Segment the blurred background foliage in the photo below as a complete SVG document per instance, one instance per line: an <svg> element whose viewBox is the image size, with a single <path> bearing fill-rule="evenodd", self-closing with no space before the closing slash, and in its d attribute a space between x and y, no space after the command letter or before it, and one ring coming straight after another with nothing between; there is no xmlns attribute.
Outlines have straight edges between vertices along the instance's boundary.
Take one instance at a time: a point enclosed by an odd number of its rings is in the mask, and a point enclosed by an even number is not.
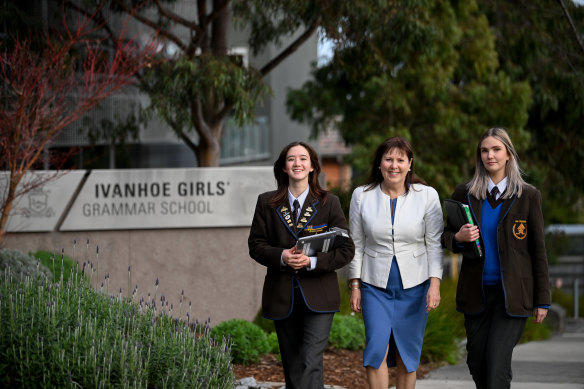
<svg viewBox="0 0 584 389"><path fill-rule="evenodd" d="M346 143L354 147L350 159L354 172L354 186L358 185L367 174L375 147L386 137L400 135L410 139L414 147L416 172L439 191L441 198L448 198L456 185L468 181L473 175L478 137L488 128L497 126L507 129L519 153L527 181L535 185L543 192L545 217L548 223L571 223L584 221L583 195L584 175L580 168L584 153L584 48L580 38L584 32L584 8L568 0L502 1L471 0L466 1L419 0L404 2L383 2L386 12L362 5L360 13L350 16L338 30L342 38L328 32L324 35L333 42L333 55L325 65L314 66L311 80L298 89L290 91L287 101L288 113L296 120L311 125L314 137L331 128L338 129Z"/></svg>

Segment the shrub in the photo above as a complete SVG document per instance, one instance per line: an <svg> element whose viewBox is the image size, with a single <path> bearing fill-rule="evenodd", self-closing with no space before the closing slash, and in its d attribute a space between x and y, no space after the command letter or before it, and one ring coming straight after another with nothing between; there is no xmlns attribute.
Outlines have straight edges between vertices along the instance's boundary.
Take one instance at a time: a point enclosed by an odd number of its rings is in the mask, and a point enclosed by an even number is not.
<svg viewBox="0 0 584 389"><path fill-rule="evenodd" d="M556 303L562 306L566 311L566 317L574 317L574 299L573 294L557 288L552 288L552 302ZM584 317L584 296L579 296L579 308L578 312L580 317Z"/></svg>
<svg viewBox="0 0 584 389"><path fill-rule="evenodd" d="M24 281L27 276L33 278L43 275L47 277L52 277L51 271L38 260L32 256L17 250L7 249L0 249L0 270L3 276L10 268L10 275L15 282ZM6 277L2 277L3 281Z"/></svg>
<svg viewBox="0 0 584 389"><path fill-rule="evenodd" d="M338 275L338 281L341 301L339 310L340 310L338 314L345 315L351 315L352 313L350 306L350 291L348 285L348 280L343 276Z"/></svg>
<svg viewBox="0 0 584 389"><path fill-rule="evenodd" d="M533 323L533 317L527 319L526 325L523 333L519 343L526 343L532 341L542 340L549 339L551 335L551 331L549 327L545 321L539 324Z"/></svg>
<svg viewBox="0 0 584 389"><path fill-rule="evenodd" d="M99 293L92 289L87 279L76 274L77 283L51 282L43 275L17 283L11 280L11 274L2 275L0 286L0 374L0 387L138 387L233 388L235 378L230 364L229 343L216 342L208 335L208 324L198 334L192 330L193 326L164 314L157 314L155 308Z"/></svg>
<svg viewBox="0 0 584 389"><path fill-rule="evenodd" d="M257 325L261 328L267 333L271 333L275 331L275 325L273 320L267 319L262 316L262 309L260 308L254 319L253 323Z"/></svg>
<svg viewBox="0 0 584 389"><path fill-rule="evenodd" d="M280 352L278 340L276 332L272 332L268 334L268 342L270 347L270 351L269 352L276 354L279 356Z"/></svg>
<svg viewBox="0 0 584 389"><path fill-rule="evenodd" d="M68 281L70 276L78 271L78 265L74 260L64 255L65 254L56 255L47 251L41 250L31 254L36 258L47 268L51 270L53 274L53 282L58 282L62 275L64 283Z"/></svg>
<svg viewBox="0 0 584 389"><path fill-rule="evenodd" d="M233 319L220 323L211 330L211 335L217 339L226 338L230 338L232 344L231 353L233 362L239 364L249 364L258 362L261 355L271 352L267 334L258 325L242 319Z"/></svg>
<svg viewBox="0 0 584 389"><path fill-rule="evenodd" d="M460 345L461 340L465 338L464 319L464 315L456 311L456 304L455 300L456 288L456 281L451 279L444 279L441 283L440 294L441 292L441 301L438 309L431 311L429 315L425 333L421 357L422 361L429 362L445 361L451 364L457 363L463 353Z"/></svg>
<svg viewBox="0 0 584 389"><path fill-rule="evenodd" d="M329 338L329 344L338 349L360 350L364 348L365 344L364 324L361 316L335 314L333 321Z"/></svg>

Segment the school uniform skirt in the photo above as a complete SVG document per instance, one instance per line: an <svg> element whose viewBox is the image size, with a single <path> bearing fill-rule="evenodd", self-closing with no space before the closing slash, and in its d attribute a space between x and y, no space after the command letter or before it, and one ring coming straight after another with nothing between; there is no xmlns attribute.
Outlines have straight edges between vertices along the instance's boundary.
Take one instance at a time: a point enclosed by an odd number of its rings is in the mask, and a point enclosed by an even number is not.
<svg viewBox="0 0 584 389"><path fill-rule="evenodd" d="M429 286L429 279L413 288L404 289L402 283L398 265L395 256L392 261L388 282L385 289L379 288L366 283L362 283L361 290L361 301L363 317L365 326L366 342L363 359L363 366L371 366L378 369L383 361L386 349L389 345L387 360L388 367L396 366L395 351L396 347L408 372L416 371L419 364L425 328L428 316L426 309L426 297Z"/></svg>

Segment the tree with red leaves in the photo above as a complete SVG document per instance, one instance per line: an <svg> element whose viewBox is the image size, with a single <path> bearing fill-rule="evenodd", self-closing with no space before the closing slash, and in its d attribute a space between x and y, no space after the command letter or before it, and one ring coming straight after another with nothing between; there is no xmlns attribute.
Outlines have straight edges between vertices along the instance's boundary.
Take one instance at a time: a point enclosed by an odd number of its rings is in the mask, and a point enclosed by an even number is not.
<svg viewBox="0 0 584 389"><path fill-rule="evenodd" d="M4 182L0 182L0 243L4 234L9 214L17 198L57 177L60 172L48 175L37 174L34 170L43 159L46 148L66 127L81 117L100 102L121 88L133 82L134 75L145 67L150 66L150 60L154 54L154 43L142 48L133 40L124 38L123 32L117 37L113 54L102 45L102 40L94 38L96 30L91 16L78 19L71 29L63 12L64 28L59 32L52 31L41 37L42 47L37 49L39 40L15 37L12 42L4 41L0 47L0 165L6 171Z"/></svg>

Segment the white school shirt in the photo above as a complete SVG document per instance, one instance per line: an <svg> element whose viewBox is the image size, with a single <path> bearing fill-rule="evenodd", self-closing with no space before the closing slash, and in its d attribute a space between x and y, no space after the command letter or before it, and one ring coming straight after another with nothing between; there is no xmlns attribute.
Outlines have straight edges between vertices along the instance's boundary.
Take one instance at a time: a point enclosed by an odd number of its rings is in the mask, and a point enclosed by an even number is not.
<svg viewBox="0 0 584 389"><path fill-rule="evenodd" d="M489 194L492 191L493 187L497 186L499 192L497 194L495 198L495 200L499 199L500 197L506 189L507 185L508 178L506 177L500 181L497 185L495 185L490 177L489 176L488 185L488 190Z"/></svg>

